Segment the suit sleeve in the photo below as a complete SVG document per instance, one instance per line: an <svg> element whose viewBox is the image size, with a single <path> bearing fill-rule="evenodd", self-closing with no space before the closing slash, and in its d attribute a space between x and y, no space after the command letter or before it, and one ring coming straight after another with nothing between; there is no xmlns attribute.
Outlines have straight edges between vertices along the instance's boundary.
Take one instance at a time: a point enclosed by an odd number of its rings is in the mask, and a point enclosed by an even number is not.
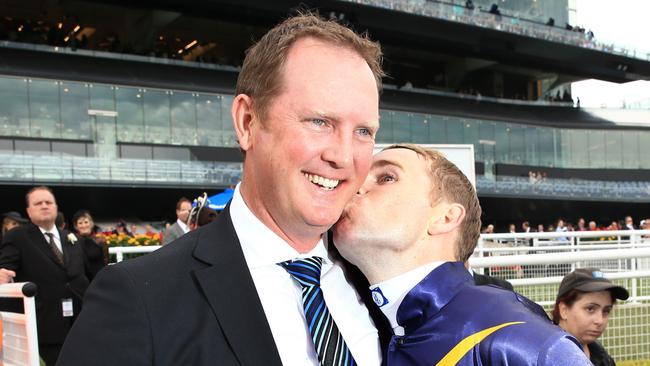
<svg viewBox="0 0 650 366"><path fill-rule="evenodd" d="M20 235L18 235L18 230L14 229L6 233L0 245L0 268L8 269L14 271L20 270L21 258L21 252L19 248Z"/></svg>
<svg viewBox="0 0 650 366"><path fill-rule="evenodd" d="M107 268L99 273L87 291L84 299L83 308L67 337L56 365L85 365L153 365L151 328L149 324L146 307L137 288L136 283L126 268L116 265Z"/></svg>

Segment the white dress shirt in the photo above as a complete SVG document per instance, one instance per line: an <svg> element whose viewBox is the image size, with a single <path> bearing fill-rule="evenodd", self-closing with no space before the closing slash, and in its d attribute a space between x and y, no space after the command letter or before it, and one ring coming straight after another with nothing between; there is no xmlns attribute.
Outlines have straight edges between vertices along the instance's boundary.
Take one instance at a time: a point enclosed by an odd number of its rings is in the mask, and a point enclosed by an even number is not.
<svg viewBox="0 0 650 366"><path fill-rule="evenodd" d="M189 228L188 225L179 219L177 219L177 223L181 229L182 229L185 234L189 232Z"/></svg>
<svg viewBox="0 0 650 366"><path fill-rule="evenodd" d="M50 240L48 235L45 234L48 233L52 233L53 235L54 240L55 244L61 252L62 254L63 252L59 231L57 230L55 226L53 226L50 230L46 230L39 226L40 231L42 232L44 236L47 243L49 244Z"/></svg>
<svg viewBox="0 0 650 366"><path fill-rule="evenodd" d="M321 286L325 301L332 316L358 365L362 366L371 365L375 366L381 364L381 353L377 331L365 306L359 298L352 285L345 280L341 263L332 261L322 239L310 253L301 254L289 245L261 222L249 209L243 199L238 185L235 190L230 209L231 218L243 250L244 255L268 322L283 365L288 366L319 365L317 356L305 318L303 308L301 287L286 270L276 264L300 257L318 256L324 258L321 273Z"/></svg>
<svg viewBox="0 0 650 366"><path fill-rule="evenodd" d="M445 262L433 262L417 268L393 278L370 287L373 292L373 298L386 318L388 319L395 335L400 336L404 336L404 328L398 323L396 318L398 309L406 295L432 271ZM378 298L376 294L378 290L383 296L383 303L381 297Z"/></svg>

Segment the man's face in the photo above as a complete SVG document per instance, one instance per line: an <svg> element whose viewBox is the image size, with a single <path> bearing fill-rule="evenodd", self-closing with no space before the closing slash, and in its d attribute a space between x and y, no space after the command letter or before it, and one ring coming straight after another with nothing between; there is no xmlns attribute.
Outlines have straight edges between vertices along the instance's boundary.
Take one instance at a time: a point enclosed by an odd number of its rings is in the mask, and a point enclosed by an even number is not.
<svg viewBox="0 0 650 366"><path fill-rule="evenodd" d="M359 258L374 250L381 249L398 250L407 248L418 241L427 231L429 221L436 216L437 205L432 205L431 198L432 184L428 171L428 162L412 150L400 148L386 150L375 155L370 172L359 192L347 206L341 218L334 227L334 240L341 253L354 264Z"/></svg>
<svg viewBox="0 0 650 366"><path fill-rule="evenodd" d="M58 212L54 196L49 191L42 189L40 189L33 192L29 195L27 213L30 219L35 225L47 228L54 224Z"/></svg>
<svg viewBox="0 0 650 366"><path fill-rule="evenodd" d="M190 202L186 201L183 201L180 206L180 207L177 211L176 209L177 218L181 220L182 222L187 223L188 218L192 207Z"/></svg>
<svg viewBox="0 0 650 366"><path fill-rule="evenodd" d="M378 94L375 80L369 67L363 59L352 51L310 38L297 40L290 50L284 68L281 92L270 102L264 121L252 116L250 131L250 144L246 146L246 153L242 193L248 205L258 218L279 235L292 242L303 240L303 244L316 238L335 223L347 202L352 198L365 178L371 163L375 135L378 128Z"/></svg>

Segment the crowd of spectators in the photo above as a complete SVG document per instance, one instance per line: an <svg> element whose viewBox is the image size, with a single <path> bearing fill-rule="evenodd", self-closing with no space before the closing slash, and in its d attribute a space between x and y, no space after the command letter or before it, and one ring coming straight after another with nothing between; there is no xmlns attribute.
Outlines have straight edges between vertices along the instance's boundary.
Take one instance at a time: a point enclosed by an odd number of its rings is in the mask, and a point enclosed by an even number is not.
<svg viewBox="0 0 650 366"><path fill-rule="evenodd" d="M581 217L575 222L567 222L562 218L557 219L554 223L540 223L532 227L527 220L522 222L519 227L513 223L508 224L507 230L502 231L508 233L547 232L563 232L586 231L606 231L629 230L650 230L650 218L643 219L636 223L632 217L628 215L624 218L620 220L614 220L606 222L598 222L594 220L588 221ZM495 233L495 225L489 224L482 228L482 233L486 234Z"/></svg>

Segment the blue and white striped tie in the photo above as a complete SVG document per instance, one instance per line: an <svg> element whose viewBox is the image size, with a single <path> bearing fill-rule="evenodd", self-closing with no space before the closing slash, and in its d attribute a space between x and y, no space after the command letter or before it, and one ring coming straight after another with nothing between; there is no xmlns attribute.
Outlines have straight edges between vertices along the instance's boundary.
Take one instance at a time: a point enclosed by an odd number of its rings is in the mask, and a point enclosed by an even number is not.
<svg viewBox="0 0 650 366"><path fill-rule="evenodd" d="M323 259L319 257L310 257L279 263L302 287L302 297L304 312L321 366L354 366L356 363L346 344L325 303L320 284L321 267Z"/></svg>

